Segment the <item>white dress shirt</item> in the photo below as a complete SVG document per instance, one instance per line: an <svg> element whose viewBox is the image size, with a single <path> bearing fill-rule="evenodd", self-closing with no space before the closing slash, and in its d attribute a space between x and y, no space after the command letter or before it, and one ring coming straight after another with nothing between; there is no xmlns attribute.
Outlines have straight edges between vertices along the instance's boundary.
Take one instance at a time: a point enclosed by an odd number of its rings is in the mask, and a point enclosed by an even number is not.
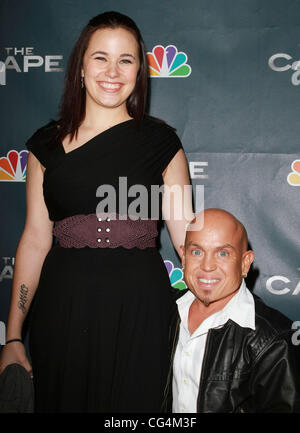
<svg viewBox="0 0 300 433"><path fill-rule="evenodd" d="M203 359L207 335L209 329L223 326L229 319L234 320L240 326L255 329L255 309L253 296L247 288L244 279L238 291L225 306L224 308L205 319L191 335L188 326L188 317L189 309L195 297L191 291L189 291L177 301L178 309L181 320L178 342L174 358L173 367L173 381L172 385L173 397L173 413L195 413L197 401Z"/></svg>

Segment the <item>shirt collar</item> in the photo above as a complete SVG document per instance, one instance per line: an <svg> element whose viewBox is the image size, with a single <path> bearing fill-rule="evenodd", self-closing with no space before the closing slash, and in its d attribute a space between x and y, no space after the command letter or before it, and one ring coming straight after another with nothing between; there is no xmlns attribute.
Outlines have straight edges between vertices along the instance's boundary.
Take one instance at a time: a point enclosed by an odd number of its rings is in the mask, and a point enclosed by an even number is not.
<svg viewBox="0 0 300 433"><path fill-rule="evenodd" d="M246 286L244 278L237 293L232 298L224 307L223 309L218 312L213 314L218 314L223 317L222 323L226 323L230 319L242 327L249 328L255 330L255 307L254 300L253 296ZM176 301L178 306L178 311L180 316L183 323L187 323L189 309L191 305L195 298L194 294L188 289L188 292Z"/></svg>

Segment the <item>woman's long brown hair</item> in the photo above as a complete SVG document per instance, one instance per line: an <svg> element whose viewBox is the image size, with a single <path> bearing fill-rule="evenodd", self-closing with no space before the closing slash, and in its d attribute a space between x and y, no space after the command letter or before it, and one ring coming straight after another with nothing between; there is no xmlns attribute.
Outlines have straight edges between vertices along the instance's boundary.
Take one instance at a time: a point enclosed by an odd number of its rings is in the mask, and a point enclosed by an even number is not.
<svg viewBox="0 0 300 433"><path fill-rule="evenodd" d="M69 59L66 74L64 91L62 97L59 115L57 138L60 143L69 133L70 137L70 141L77 136L78 129L84 119L86 102L85 88L81 88L81 73L84 55L86 51L91 37L96 30L103 28L117 28L121 27L131 32L134 36L138 44L140 66L134 89L126 102L128 114L138 122L142 120L145 114L147 96L148 72L148 68L144 42L140 32L134 21L130 18L117 12L112 11L103 13L91 19L88 24L82 31L73 49Z"/></svg>

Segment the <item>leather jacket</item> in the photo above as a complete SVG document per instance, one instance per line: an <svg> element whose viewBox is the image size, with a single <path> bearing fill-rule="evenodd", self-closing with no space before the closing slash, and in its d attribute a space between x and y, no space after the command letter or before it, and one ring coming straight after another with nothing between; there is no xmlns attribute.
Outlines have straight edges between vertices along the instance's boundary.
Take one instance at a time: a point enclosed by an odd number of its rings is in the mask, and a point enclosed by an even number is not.
<svg viewBox="0 0 300 433"><path fill-rule="evenodd" d="M234 412L256 413L261 412L295 412L300 413L300 346L292 343L292 334L296 331L291 329L292 322L278 311L266 306L261 299L253 294L255 305L255 330L242 327L230 319L223 327L209 330L206 343L197 401L197 412L203 413ZM162 408L164 412L172 412L172 365L178 339L180 320L176 302L172 322L170 328L170 343L171 359L168 378ZM187 290L180 292L184 294Z"/></svg>

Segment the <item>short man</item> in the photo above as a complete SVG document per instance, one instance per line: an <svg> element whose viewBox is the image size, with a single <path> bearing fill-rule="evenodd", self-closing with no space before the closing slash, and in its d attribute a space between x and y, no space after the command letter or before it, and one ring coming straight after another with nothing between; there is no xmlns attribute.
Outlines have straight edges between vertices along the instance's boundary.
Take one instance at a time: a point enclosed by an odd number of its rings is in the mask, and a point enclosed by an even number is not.
<svg viewBox="0 0 300 433"><path fill-rule="evenodd" d="M164 404L164 411L181 412L300 412L300 346L292 345L291 321L277 311L267 306L247 289L244 279L254 259L254 252L248 249L247 233L243 225L231 213L218 209L208 209L196 217L186 235L185 244L182 248L182 263L185 281L189 289L179 293L180 297L177 301L173 331L175 335L173 340L172 361Z"/></svg>

